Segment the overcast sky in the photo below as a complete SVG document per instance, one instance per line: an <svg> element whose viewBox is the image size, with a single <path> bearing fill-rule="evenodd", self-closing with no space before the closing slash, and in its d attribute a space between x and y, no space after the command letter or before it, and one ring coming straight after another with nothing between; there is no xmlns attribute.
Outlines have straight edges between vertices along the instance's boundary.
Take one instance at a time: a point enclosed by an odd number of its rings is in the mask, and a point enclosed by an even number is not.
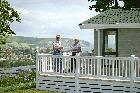
<svg viewBox="0 0 140 93"><path fill-rule="evenodd" d="M91 30L83 30L79 28L78 24L96 15L97 15L97 13L88 9L90 4L92 4L87 1L89 0L9 0L12 7L13 7L20 12L22 21L20 22L22 23L14 23L13 26L12 26L18 36L37 37L41 37L46 38L51 37L55 37L56 34L60 34L62 38L74 38L78 37L80 39L88 41L93 43L94 35L93 31Z"/></svg>

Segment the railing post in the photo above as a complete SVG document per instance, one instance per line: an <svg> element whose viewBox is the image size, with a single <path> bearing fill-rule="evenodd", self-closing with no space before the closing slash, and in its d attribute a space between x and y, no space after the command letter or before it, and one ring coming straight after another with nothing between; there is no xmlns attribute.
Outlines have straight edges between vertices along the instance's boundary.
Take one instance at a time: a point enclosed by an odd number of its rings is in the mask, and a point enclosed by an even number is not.
<svg viewBox="0 0 140 93"><path fill-rule="evenodd" d="M101 57L103 56L96 56L97 58L97 76L101 76Z"/></svg>
<svg viewBox="0 0 140 93"><path fill-rule="evenodd" d="M38 78L39 74L39 63L38 56L38 52L36 52L36 58L35 56L36 64L36 90L38 87L38 82L39 84L38 80L39 76Z"/></svg>
<svg viewBox="0 0 140 93"><path fill-rule="evenodd" d="M36 58L35 56L36 64L36 75L39 70L39 59L38 55L39 51L39 47L37 45L36 49L35 54L36 52Z"/></svg>
<svg viewBox="0 0 140 93"><path fill-rule="evenodd" d="M76 88L75 86L76 90L75 89L76 93L79 93L79 80L80 68L80 57L79 59L78 55L76 55L76 67L75 80L75 84Z"/></svg>
<svg viewBox="0 0 140 93"><path fill-rule="evenodd" d="M44 58L47 56L43 56L41 61L42 65L41 63L42 68L42 72L46 72L46 67L49 67L47 61L46 63L47 59L48 58ZM47 62L47 66L46 64ZM48 69L47 70L48 72Z"/></svg>
<svg viewBox="0 0 140 93"><path fill-rule="evenodd" d="M131 70L130 83L130 89L131 93L133 93L134 86L133 82L134 84L134 79L135 75L134 70L135 72L134 68L134 64L135 60L134 56L131 56Z"/></svg>
<svg viewBox="0 0 140 93"><path fill-rule="evenodd" d="M115 76L114 73L115 69L114 71L114 66L116 61L114 60L113 59L112 66L112 76L114 77Z"/></svg>

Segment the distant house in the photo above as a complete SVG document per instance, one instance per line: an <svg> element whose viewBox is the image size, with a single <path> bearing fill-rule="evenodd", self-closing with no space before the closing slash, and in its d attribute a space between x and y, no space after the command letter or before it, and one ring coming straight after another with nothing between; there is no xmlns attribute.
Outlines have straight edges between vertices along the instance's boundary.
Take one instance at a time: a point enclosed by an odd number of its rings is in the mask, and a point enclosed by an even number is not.
<svg viewBox="0 0 140 93"><path fill-rule="evenodd" d="M140 8L136 8L138 9L125 10L119 9L111 9L101 13L79 24L79 27L82 29L94 29L94 43L95 55L102 56L114 56L125 57L133 55L140 57Z"/></svg>

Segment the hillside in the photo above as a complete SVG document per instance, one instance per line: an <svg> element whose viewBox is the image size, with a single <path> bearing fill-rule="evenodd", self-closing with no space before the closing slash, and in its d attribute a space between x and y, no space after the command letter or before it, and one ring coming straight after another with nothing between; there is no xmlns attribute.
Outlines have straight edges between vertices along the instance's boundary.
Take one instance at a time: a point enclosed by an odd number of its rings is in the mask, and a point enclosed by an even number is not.
<svg viewBox="0 0 140 93"><path fill-rule="evenodd" d="M31 48L35 48L36 46L43 47L51 47L52 41L56 40L54 39L56 38L40 38L30 37L16 36L11 36L13 37L9 37L7 40L7 42L6 46L18 47ZM69 46L73 43L73 39L67 38L61 38L62 44L64 47L65 48L69 48ZM90 47L90 43L86 41L82 40L80 40L81 46L87 49L91 48Z"/></svg>

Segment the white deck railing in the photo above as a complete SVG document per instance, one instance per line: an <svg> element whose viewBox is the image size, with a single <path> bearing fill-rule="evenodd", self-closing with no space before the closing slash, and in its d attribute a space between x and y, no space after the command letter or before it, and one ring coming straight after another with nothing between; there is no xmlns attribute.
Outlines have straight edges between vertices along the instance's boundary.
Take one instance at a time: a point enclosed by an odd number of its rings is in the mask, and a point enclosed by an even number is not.
<svg viewBox="0 0 140 93"><path fill-rule="evenodd" d="M106 78L123 79L140 80L140 58L128 57L104 57L86 56L57 56L45 54L37 54L37 72L42 73L56 75L73 76L83 77L96 78ZM76 62L76 70L74 65L73 63L73 67L74 68L72 71L72 60L74 64L75 60Z"/></svg>

